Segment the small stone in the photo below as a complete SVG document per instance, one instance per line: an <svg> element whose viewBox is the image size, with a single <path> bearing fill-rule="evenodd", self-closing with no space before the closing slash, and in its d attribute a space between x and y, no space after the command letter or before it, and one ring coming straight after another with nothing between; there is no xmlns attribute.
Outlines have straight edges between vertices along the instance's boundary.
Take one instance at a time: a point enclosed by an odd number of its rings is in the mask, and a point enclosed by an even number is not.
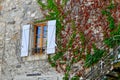
<svg viewBox="0 0 120 80"><path fill-rule="evenodd" d="M0 41L0 46L2 46L3 45L3 41L1 39Z"/></svg>
<svg viewBox="0 0 120 80"><path fill-rule="evenodd" d="M26 0L26 4L29 5L33 2L29 0Z"/></svg>
<svg viewBox="0 0 120 80"><path fill-rule="evenodd" d="M21 65L17 65L16 68L21 68Z"/></svg>
<svg viewBox="0 0 120 80"><path fill-rule="evenodd" d="M15 24L15 21L11 21L13 22L8 22L8 24Z"/></svg>
<svg viewBox="0 0 120 80"><path fill-rule="evenodd" d="M31 13L31 17L35 17L35 14L37 13L33 13L32 15Z"/></svg>
<svg viewBox="0 0 120 80"><path fill-rule="evenodd" d="M15 21L12 19L8 19L7 22L9 24L15 24Z"/></svg>

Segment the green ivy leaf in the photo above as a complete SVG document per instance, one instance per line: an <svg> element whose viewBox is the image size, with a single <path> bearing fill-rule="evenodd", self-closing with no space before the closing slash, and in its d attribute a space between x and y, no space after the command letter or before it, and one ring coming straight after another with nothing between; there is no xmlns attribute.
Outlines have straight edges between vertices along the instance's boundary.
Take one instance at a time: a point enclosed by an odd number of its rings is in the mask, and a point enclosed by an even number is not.
<svg viewBox="0 0 120 80"><path fill-rule="evenodd" d="M111 4L106 8L110 9L110 10L115 8L115 6L111 1Z"/></svg>
<svg viewBox="0 0 120 80"><path fill-rule="evenodd" d="M57 54L52 57L54 61L55 61L61 58L64 54L63 52L57 52L59 53L55 53Z"/></svg>
<svg viewBox="0 0 120 80"><path fill-rule="evenodd" d="M73 76L71 80L79 80L79 76Z"/></svg>
<svg viewBox="0 0 120 80"><path fill-rule="evenodd" d="M100 12L104 15L108 15L108 16L112 14L110 12L106 10L103 10Z"/></svg>

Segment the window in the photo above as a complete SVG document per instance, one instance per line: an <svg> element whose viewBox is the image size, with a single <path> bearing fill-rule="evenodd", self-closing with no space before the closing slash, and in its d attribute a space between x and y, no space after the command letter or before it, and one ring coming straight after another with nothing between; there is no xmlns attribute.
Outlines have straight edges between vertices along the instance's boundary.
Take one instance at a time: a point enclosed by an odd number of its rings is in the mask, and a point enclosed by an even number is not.
<svg viewBox="0 0 120 80"><path fill-rule="evenodd" d="M56 27L56 20L52 20L50 21L46 22L48 23L39 23L32 25L29 24L25 25L22 26L22 30L21 41L21 57L33 55L38 54L51 54L55 53L55 48L56 44L55 43Z"/></svg>
<svg viewBox="0 0 120 80"><path fill-rule="evenodd" d="M38 24L34 25L34 45L32 50L32 54L42 54L46 52L47 46L47 25L45 24Z"/></svg>

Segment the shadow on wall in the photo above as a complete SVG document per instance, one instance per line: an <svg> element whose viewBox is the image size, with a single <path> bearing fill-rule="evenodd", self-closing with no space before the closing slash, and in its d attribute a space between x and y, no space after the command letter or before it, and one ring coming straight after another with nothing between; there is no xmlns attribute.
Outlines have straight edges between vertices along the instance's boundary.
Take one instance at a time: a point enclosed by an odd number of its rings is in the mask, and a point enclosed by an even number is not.
<svg viewBox="0 0 120 80"><path fill-rule="evenodd" d="M0 4L0 12L2 10L2 6Z"/></svg>

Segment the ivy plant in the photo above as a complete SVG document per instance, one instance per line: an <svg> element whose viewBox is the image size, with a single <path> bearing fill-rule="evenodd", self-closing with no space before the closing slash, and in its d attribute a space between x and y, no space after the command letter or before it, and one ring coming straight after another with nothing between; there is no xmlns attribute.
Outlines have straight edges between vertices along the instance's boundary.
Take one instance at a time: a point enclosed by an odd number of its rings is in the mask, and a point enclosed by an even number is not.
<svg viewBox="0 0 120 80"><path fill-rule="evenodd" d="M80 0L46 0L46 3L41 2L44 0L37 0L38 3L40 7L43 12L47 13L43 15L45 15L45 19L35 21L35 23L42 22L50 20L56 20L56 34L57 38L56 41L57 45L57 49L56 54L52 55L49 55L48 59L52 66L57 68L55 69L58 70L57 67L58 66L64 73L64 75L63 80L79 80L79 76L80 78L81 74L76 73L74 77L70 78L70 75L72 71L72 66L77 63L81 60L84 60L85 62L83 67L87 68L90 67L96 63L105 55L106 51L106 50L98 48L96 47L98 46L91 46L96 43L95 39L99 37L93 37L93 34L89 24L88 26L87 22L88 24L89 15L90 15L88 11L91 11L86 9L86 5L83 4L81 4L85 6L84 7L83 9L81 5L80 7L80 4L78 8L76 8L76 4L81 3ZM120 26L115 24L115 21L110 10L114 9L116 6L111 2L109 6L102 10L102 15L107 17L106 18L106 19L109 25L108 25L110 32L110 36L104 37L103 43L104 42L109 48L113 48L116 46L120 44ZM94 50L92 54L91 51L92 48ZM93 7L94 9L94 6L90 6ZM83 19L81 20L78 19ZM83 23L83 26L80 25L82 25ZM87 53L86 55L84 54ZM75 8L75 12L74 10ZM86 24L84 24L85 22ZM64 65L64 69L63 67ZM80 70L79 72L81 72ZM76 10L77 9L79 10Z"/></svg>
<svg viewBox="0 0 120 80"><path fill-rule="evenodd" d="M111 48L115 48L113 47L120 45L120 35L119 37L120 33L119 30L120 32L120 25L115 25L115 22L113 16L112 18L112 13L109 11L115 8L115 6L111 1L111 3L106 9L102 10L102 14L106 16L107 18L108 23L109 21L109 27L111 31L110 33L110 37L104 39L104 43Z"/></svg>

